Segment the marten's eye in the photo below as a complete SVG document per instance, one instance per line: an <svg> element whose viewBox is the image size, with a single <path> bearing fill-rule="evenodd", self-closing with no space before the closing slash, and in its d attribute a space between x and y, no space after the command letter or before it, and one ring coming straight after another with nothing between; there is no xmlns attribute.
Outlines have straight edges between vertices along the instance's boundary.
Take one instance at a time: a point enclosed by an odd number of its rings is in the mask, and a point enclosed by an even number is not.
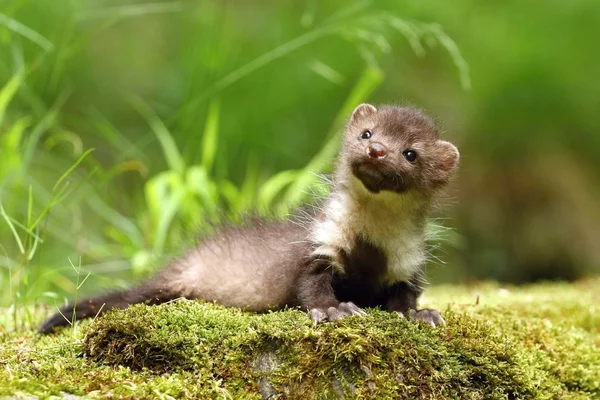
<svg viewBox="0 0 600 400"><path fill-rule="evenodd" d="M361 134L360 138L363 139L368 139L372 137L372 132L370 130L366 130Z"/></svg>
<svg viewBox="0 0 600 400"><path fill-rule="evenodd" d="M413 162L417 159L417 154L415 151L411 150L407 150L403 152L403 154L406 159L407 160L412 163Z"/></svg>

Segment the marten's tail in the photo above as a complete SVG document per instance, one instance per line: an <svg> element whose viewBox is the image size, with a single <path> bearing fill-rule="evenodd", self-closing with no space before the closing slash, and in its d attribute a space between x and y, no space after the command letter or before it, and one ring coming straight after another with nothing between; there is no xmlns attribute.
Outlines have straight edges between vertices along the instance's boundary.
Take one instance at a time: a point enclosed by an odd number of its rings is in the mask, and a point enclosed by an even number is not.
<svg viewBox="0 0 600 400"><path fill-rule="evenodd" d="M92 298L88 298L61 308L60 311L44 321L37 332L43 334L53 331L56 327L68 325L73 321L88 318L92 318L106 311L114 308L123 309L130 305L138 303L157 304L163 303L174 299L181 296L162 290L149 282L133 288L123 291L114 292Z"/></svg>

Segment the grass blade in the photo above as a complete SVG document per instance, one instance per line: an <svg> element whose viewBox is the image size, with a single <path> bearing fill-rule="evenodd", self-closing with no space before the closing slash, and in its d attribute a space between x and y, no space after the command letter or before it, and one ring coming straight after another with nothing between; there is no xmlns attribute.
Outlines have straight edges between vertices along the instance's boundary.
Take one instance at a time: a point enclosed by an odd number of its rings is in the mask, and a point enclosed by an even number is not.
<svg viewBox="0 0 600 400"><path fill-rule="evenodd" d="M448 52L459 71L459 75L462 88L467 91L471 89L471 82L468 64L462 55L455 42L447 35L439 24L430 24L431 30L438 41Z"/></svg>
<svg viewBox="0 0 600 400"><path fill-rule="evenodd" d="M0 125L2 124L3 118L7 107L17 90L20 86L23 81L24 75L22 71L19 71L6 83L0 92Z"/></svg>
<svg viewBox="0 0 600 400"><path fill-rule="evenodd" d="M195 194L199 197L206 212L210 214L211 218L217 216L218 206L218 194L216 190L216 184L210 180L206 169L202 166L192 166L187 170L185 185L188 190L189 191Z"/></svg>
<svg viewBox="0 0 600 400"><path fill-rule="evenodd" d="M372 0L364 0L352 2L348 7L340 9L326 19L326 22L329 23L336 22L352 16L365 11L368 6L372 3Z"/></svg>
<svg viewBox="0 0 600 400"><path fill-rule="evenodd" d="M344 81L344 77L337 71L328 65L319 60L315 59L308 63L308 68L325 79L337 85L342 85Z"/></svg>
<svg viewBox="0 0 600 400"><path fill-rule="evenodd" d="M42 220L45 216L55 205L59 203L71 194L75 190L84 183L97 171L97 167L95 167L74 187L71 190L67 191L68 186L70 182L66 182L66 184L59 188L57 192L53 193L53 197L49 202L44 208L38 217L34 222L29 228L30 231L37 227Z"/></svg>
<svg viewBox="0 0 600 400"><path fill-rule="evenodd" d="M418 57L423 57L426 53L421 43L419 36L411 26L408 22L401 19L390 14L388 19L389 23L392 27L400 32L407 40L412 49Z"/></svg>
<svg viewBox="0 0 600 400"><path fill-rule="evenodd" d="M300 173L298 170L288 170L282 171L269 178L261 187L258 194L258 205L260 210L267 211L273 208L275 198L290 184L297 178Z"/></svg>
<svg viewBox="0 0 600 400"><path fill-rule="evenodd" d="M253 72L274 61L289 54L298 49L327 35L338 32L339 28L334 26L327 26L318 28L305 33L257 57L216 81L211 87L201 94L190 101L178 111L178 115L187 114L189 110L193 110L197 108L199 103L208 97L225 89Z"/></svg>
<svg viewBox="0 0 600 400"><path fill-rule="evenodd" d="M11 18L4 14L0 13L0 23L6 26L10 30L26 38L40 46L44 50L47 52L50 52L54 50L54 45L50 41L40 34L34 30L23 24Z"/></svg>
<svg viewBox="0 0 600 400"><path fill-rule="evenodd" d="M77 20L84 21L109 18L114 19L119 19L144 16L152 14L173 13L179 12L183 10L183 2L163 2L161 3L156 3L134 4L102 8L90 9L79 12L77 16Z"/></svg>
<svg viewBox="0 0 600 400"><path fill-rule="evenodd" d="M147 161L147 158L142 146L138 146L134 144L123 134L101 113L97 109L93 109L87 113L86 117L96 129L101 136L112 146L119 151L119 159L123 160L129 157L134 157L139 160Z"/></svg>
<svg viewBox="0 0 600 400"><path fill-rule="evenodd" d="M217 150L217 143L219 127L220 103L218 100L214 99L210 103L203 136L202 149L202 165L207 173L211 171Z"/></svg>
<svg viewBox="0 0 600 400"><path fill-rule="evenodd" d="M27 218L27 225L29 226L31 223L33 208L33 191L31 183L29 186L28 193L28 199Z"/></svg>
<svg viewBox="0 0 600 400"><path fill-rule="evenodd" d="M39 231L34 235L33 243L29 252L27 256L27 260L30 261L32 260L36 252L38 244L43 242L38 235Z"/></svg>
<svg viewBox="0 0 600 400"><path fill-rule="evenodd" d="M0 202L0 214L5 220L9 227L18 246L21 253L21 254L25 254L25 250L22 242L20 237L19 236L11 219L6 212L3 206L1 200Z"/></svg>
<svg viewBox="0 0 600 400"><path fill-rule="evenodd" d="M23 154L23 161L21 165L21 171L24 172L27 170L32 159L40 137L56 120L59 111L67 100L68 96L68 92L62 92L52 107L44 116L41 120L33 129L27 140Z"/></svg>
<svg viewBox="0 0 600 400"><path fill-rule="evenodd" d="M13 174L14 172L18 171L22 161L21 151L20 148L24 131L29 125L30 121L30 117L23 117L15 122L9 130L3 134L0 138L0 193L2 193L4 187L8 185L9 179Z"/></svg>
<svg viewBox="0 0 600 400"><path fill-rule="evenodd" d="M45 140L43 144L46 149L51 149L59 144L59 143L64 142L71 144L73 148L73 156L80 155L83 151L84 145L82 139L78 135L74 133L69 131L64 130L53 134Z"/></svg>
<svg viewBox="0 0 600 400"><path fill-rule="evenodd" d="M9 216L10 219L14 226L21 229L23 231L29 236L35 240L37 240L43 243L43 241L39 235L39 234L28 228L23 224L16 220L16 219Z"/></svg>
<svg viewBox="0 0 600 400"><path fill-rule="evenodd" d="M101 218L105 220L110 226L126 236L136 247L143 247L143 234L131 219L124 216L117 210L109 206L100 195L89 196L87 200L88 206Z"/></svg>
<svg viewBox="0 0 600 400"><path fill-rule="evenodd" d="M238 199L240 198L240 190L236 185L231 182L227 180L222 180L218 186L219 192L222 197L225 201L229 210L236 210L237 208Z"/></svg>
<svg viewBox="0 0 600 400"><path fill-rule="evenodd" d="M157 254L162 254L166 240L167 234L173 220L186 193L182 177L174 171L167 171L157 175L148 181L145 186L145 191L146 201L151 214L151 218L154 223L154 234L153 251Z"/></svg>
<svg viewBox="0 0 600 400"><path fill-rule="evenodd" d="M92 148L87 150L77 159L75 163L70 166L58 179L53 187L52 192L55 192L57 188L61 183L87 156L89 154L95 150L96 149Z"/></svg>
<svg viewBox="0 0 600 400"><path fill-rule="evenodd" d="M219 80L214 84L214 90L219 91L224 89L253 72L258 69L306 45L337 30L331 27L325 27L310 31L295 38L267 52L242 66Z"/></svg>
<svg viewBox="0 0 600 400"><path fill-rule="evenodd" d="M142 116L147 122L158 139L170 169L182 175L185 169L185 162L177 147L176 142L167 128L150 107L142 100L138 96L130 95L130 101L132 105Z"/></svg>
<svg viewBox="0 0 600 400"><path fill-rule="evenodd" d="M259 164L257 158L250 153L247 163L245 176L241 186L237 207L237 212L241 214L251 209L254 204L258 190L257 185L258 187Z"/></svg>

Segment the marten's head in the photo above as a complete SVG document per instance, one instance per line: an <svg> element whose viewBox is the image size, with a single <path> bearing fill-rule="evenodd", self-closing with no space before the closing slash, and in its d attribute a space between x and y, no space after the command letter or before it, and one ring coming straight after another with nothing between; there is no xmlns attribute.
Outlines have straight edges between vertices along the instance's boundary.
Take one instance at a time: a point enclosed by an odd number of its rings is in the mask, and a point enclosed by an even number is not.
<svg viewBox="0 0 600 400"><path fill-rule="evenodd" d="M458 163L459 153L456 147L450 143L441 139L433 121L427 116L416 109L405 107L383 106L378 109L369 104L361 104L354 111L348 122L343 145L342 158L353 175L372 193L387 191L403 193L414 189L427 192L440 188L447 184Z"/></svg>

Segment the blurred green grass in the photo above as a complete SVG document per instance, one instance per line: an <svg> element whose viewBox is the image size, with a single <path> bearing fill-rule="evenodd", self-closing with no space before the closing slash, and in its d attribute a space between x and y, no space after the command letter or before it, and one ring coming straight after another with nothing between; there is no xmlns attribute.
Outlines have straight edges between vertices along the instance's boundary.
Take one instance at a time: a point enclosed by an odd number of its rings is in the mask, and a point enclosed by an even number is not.
<svg viewBox="0 0 600 400"><path fill-rule="evenodd" d="M51 304L73 296L77 284L72 265L82 265L81 274L93 273L80 290L90 293L106 286L123 286L160 266L163 260L196 240L197 233L209 233L211 221L252 211L279 217L320 189L317 173L329 172L344 118L358 102L410 102L423 107L439 119L445 136L458 144L462 154L461 178L449 189L449 206L434 217L453 216L443 224L456 228L451 244L433 252L449 265L433 268L434 281L489 277L517 281L576 277L598 272L600 257L599 197L600 121L597 117L599 81L594 78L600 58L593 48L600 8L593 0L492 4L463 0L448 4L408 1L304 1L285 4L274 2L182 2L2 0L0 4L0 191L4 213L0 225L0 286L0 305L20 305L44 298Z"/></svg>

